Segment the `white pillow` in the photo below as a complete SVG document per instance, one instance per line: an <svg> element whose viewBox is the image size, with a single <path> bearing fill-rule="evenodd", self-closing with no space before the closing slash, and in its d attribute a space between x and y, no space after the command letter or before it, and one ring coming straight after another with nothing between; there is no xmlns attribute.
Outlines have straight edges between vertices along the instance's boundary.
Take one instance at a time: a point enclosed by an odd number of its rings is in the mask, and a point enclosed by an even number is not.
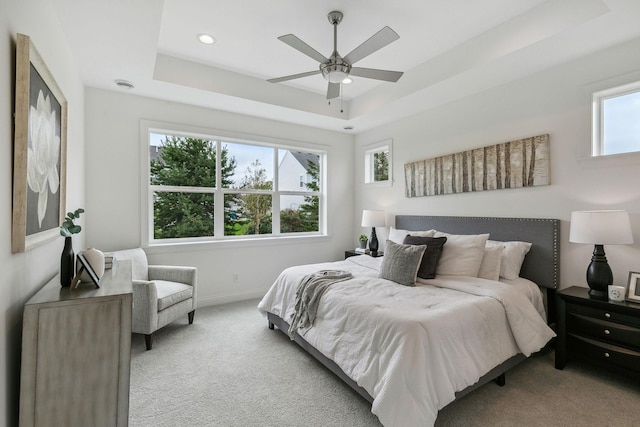
<svg viewBox="0 0 640 427"><path fill-rule="evenodd" d="M498 244L502 243L503 249L500 271L500 277L510 280L513 280L519 277L522 264L526 255L529 251L532 245L530 242L511 241L509 242L497 242Z"/></svg>
<svg viewBox="0 0 640 427"><path fill-rule="evenodd" d="M501 263L503 251L502 245L492 245L487 241L484 251L479 271L477 277L497 281L499 280Z"/></svg>
<svg viewBox="0 0 640 427"><path fill-rule="evenodd" d="M404 238L408 235L423 237L433 237L435 230L415 231L410 231L401 229L397 229L392 226L390 228L389 235L388 239L398 244L403 244Z"/></svg>
<svg viewBox="0 0 640 427"><path fill-rule="evenodd" d="M436 231L433 237L447 237L447 241L444 247L436 270L438 275L460 275L473 277L477 277L482 260L486 243L490 234L468 235L455 235Z"/></svg>

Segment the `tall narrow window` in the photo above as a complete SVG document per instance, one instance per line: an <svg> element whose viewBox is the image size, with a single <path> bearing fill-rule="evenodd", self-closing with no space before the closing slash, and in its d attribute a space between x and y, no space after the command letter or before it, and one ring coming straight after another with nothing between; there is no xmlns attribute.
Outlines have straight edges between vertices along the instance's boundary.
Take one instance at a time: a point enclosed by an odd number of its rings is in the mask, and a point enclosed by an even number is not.
<svg viewBox="0 0 640 427"><path fill-rule="evenodd" d="M630 84L593 93L593 133L592 156L598 156L627 153L640 151L640 82Z"/></svg>

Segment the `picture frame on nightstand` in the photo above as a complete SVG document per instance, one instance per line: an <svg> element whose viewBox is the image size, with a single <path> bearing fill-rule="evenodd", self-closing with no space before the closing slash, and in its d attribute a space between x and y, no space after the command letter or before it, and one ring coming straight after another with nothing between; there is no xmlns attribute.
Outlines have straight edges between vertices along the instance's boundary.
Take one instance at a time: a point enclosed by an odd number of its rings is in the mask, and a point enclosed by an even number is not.
<svg viewBox="0 0 640 427"><path fill-rule="evenodd" d="M629 276L627 289L627 293L626 300L631 302L640 303L640 272L629 272Z"/></svg>

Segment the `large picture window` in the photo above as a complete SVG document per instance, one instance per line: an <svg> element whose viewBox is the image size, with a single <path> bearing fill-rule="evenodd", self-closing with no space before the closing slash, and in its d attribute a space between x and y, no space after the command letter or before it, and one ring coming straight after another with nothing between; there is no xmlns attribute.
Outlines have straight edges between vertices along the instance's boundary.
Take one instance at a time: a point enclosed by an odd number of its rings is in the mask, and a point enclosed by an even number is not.
<svg viewBox="0 0 640 427"><path fill-rule="evenodd" d="M593 133L592 156L600 156L636 152L640 151L640 81L593 93Z"/></svg>
<svg viewBox="0 0 640 427"><path fill-rule="evenodd" d="M323 234L322 217L322 176L326 155L323 151L222 137L200 135L148 128L148 210L148 244L288 236Z"/></svg>

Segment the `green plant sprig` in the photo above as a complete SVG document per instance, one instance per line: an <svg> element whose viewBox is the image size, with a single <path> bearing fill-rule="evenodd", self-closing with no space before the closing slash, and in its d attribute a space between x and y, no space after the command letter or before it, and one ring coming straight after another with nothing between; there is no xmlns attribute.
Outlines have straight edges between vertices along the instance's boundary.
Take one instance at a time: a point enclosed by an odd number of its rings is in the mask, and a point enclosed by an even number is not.
<svg viewBox="0 0 640 427"><path fill-rule="evenodd" d="M60 227L60 235L66 237L70 237L74 234L79 233L82 229L80 225L74 224L74 220L79 218L81 213L86 212L81 207L73 212L68 212L65 219Z"/></svg>
<svg viewBox="0 0 640 427"><path fill-rule="evenodd" d="M360 235L359 237L359 241L367 241L368 239L369 238L365 235Z"/></svg>

